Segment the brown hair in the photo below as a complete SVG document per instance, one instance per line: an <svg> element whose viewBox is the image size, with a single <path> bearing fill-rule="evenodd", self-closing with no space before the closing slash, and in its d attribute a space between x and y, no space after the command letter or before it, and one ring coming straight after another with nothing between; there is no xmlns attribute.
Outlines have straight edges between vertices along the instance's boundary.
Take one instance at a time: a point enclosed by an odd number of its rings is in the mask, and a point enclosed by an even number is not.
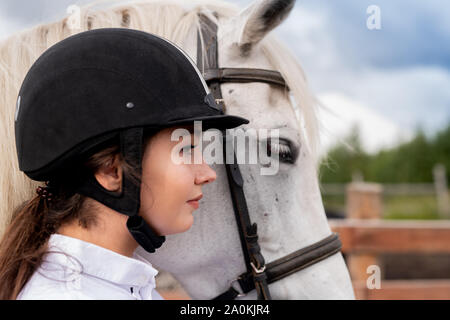
<svg viewBox="0 0 450 320"><path fill-rule="evenodd" d="M64 180L64 185L59 185L56 189L52 187L52 200L48 201L38 195L23 204L16 209L0 243L0 300L9 299L16 299L19 293L35 271L39 267L48 248L48 238L63 224L78 220L79 225L86 229L96 223L96 218L91 207L94 203L91 199L78 193L70 192L71 181ZM102 150L89 157L83 168L95 173L100 167L111 164L115 156L119 156L120 162L124 173L136 177L136 172L121 156L119 146L113 145ZM145 143L149 140L147 136Z"/></svg>

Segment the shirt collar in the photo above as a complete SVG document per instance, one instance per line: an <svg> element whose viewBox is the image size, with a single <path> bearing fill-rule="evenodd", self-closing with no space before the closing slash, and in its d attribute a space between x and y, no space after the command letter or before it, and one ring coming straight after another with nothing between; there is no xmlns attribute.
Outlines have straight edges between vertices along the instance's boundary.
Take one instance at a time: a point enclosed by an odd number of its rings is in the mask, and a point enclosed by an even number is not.
<svg viewBox="0 0 450 320"><path fill-rule="evenodd" d="M82 240L59 234L52 234L49 239L48 252L44 258L45 262L55 263L60 264L78 273L83 273L115 283L122 285L141 287L151 284L155 288L155 277L158 272L150 263L136 254L131 258L120 254L110 250Z"/></svg>

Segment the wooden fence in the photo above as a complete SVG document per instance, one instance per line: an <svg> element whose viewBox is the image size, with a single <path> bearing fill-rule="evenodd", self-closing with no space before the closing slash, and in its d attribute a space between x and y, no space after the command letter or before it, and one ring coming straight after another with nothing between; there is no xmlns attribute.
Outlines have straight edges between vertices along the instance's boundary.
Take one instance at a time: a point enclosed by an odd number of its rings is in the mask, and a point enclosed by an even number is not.
<svg viewBox="0 0 450 320"><path fill-rule="evenodd" d="M367 280L370 275L367 271L369 266L379 266L378 256L382 253L410 253L427 254L431 253L450 254L450 220L424 221L391 221L381 220L382 202L382 187L379 185L363 183L355 183L349 185L347 189L347 213L348 219L329 220L332 230L339 233L343 244L343 252L346 256L350 273L354 286L355 294L358 299L450 299L450 269L448 279L428 280L421 279L415 280L381 280L381 289L368 289Z"/></svg>

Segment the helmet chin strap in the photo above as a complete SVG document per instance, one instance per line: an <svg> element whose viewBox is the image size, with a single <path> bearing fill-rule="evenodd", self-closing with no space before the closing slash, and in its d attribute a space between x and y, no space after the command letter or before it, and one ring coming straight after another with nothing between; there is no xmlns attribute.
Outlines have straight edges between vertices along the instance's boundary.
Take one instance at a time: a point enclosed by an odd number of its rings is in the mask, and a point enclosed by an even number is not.
<svg viewBox="0 0 450 320"><path fill-rule="evenodd" d="M98 201L106 206L123 214L128 216L127 227L134 239L147 251L152 253L163 244L165 240L165 236L158 236L139 214L140 202L140 179L137 177L131 177L124 173L123 177L122 190L120 194L107 190L100 185L94 175L90 174L86 177L77 191L82 194ZM142 169L143 143L143 128L132 128L121 131L120 136L120 146L121 152L124 158L137 172L140 176Z"/></svg>
<svg viewBox="0 0 450 320"><path fill-rule="evenodd" d="M127 226L129 231L137 242L148 252L152 253L163 244L165 240L165 236L157 236L141 216L137 216L132 216L128 218L127 222Z"/></svg>

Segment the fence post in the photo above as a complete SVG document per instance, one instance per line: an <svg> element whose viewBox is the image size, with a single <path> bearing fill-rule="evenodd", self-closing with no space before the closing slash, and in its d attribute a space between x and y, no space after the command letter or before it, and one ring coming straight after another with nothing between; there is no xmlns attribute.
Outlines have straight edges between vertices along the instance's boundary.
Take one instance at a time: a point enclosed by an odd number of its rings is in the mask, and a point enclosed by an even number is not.
<svg viewBox="0 0 450 320"><path fill-rule="evenodd" d="M347 218L354 219L380 219L382 215L382 208L383 204L382 199L382 187L380 184L360 182L354 182L347 185L347 197L346 201L347 211Z"/></svg>
<svg viewBox="0 0 450 320"><path fill-rule="evenodd" d="M433 169L434 183L436 192L438 207L438 211L441 218L450 219L450 204L448 192L446 173L446 167L442 164L437 164Z"/></svg>
<svg viewBox="0 0 450 320"><path fill-rule="evenodd" d="M380 219L382 216L383 207L382 196L382 187L380 184L360 182L354 182L347 185L346 196L347 218L352 219ZM352 280L357 281L364 281L368 278L367 269L370 265L378 265L377 257L375 254L367 253L355 253L348 256L347 262Z"/></svg>

